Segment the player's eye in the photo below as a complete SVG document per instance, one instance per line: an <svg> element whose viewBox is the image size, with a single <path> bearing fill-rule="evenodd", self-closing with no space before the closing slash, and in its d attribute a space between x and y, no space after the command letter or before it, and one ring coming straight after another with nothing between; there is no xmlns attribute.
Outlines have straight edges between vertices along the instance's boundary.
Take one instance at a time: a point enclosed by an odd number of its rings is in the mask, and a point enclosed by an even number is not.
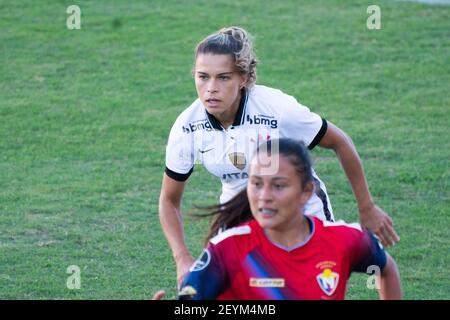
<svg viewBox="0 0 450 320"><path fill-rule="evenodd" d="M275 184L274 187L276 190L280 190L284 189L285 185L281 184Z"/></svg>
<svg viewBox="0 0 450 320"><path fill-rule="evenodd" d="M220 76L219 79L225 81L230 79L230 77L228 76Z"/></svg>
<svg viewBox="0 0 450 320"><path fill-rule="evenodd" d="M202 80L205 80L209 78L205 75L198 75L198 78Z"/></svg>
<svg viewBox="0 0 450 320"><path fill-rule="evenodd" d="M251 184L258 188L262 187L262 182L261 182L257 180L254 180L250 183L253 183Z"/></svg>

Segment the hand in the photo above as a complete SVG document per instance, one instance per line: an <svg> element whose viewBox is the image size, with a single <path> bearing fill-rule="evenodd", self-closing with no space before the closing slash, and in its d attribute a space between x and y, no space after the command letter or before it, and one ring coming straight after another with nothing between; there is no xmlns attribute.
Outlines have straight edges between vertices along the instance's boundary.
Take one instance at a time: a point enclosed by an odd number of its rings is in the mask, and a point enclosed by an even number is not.
<svg viewBox="0 0 450 320"><path fill-rule="evenodd" d="M162 300L163 296L164 298L165 292L164 290L160 290L156 292L153 296L152 300Z"/></svg>
<svg viewBox="0 0 450 320"><path fill-rule="evenodd" d="M189 272L189 268L194 264L195 260L191 255L186 255L181 258L176 262L177 266L177 283L178 287L180 286L185 275Z"/></svg>
<svg viewBox="0 0 450 320"><path fill-rule="evenodd" d="M384 247L388 247L393 245L400 240L399 236L398 236L393 227L392 219L380 208L374 204L366 210L360 212L360 220L362 225L366 227L376 235L379 239L381 243Z"/></svg>

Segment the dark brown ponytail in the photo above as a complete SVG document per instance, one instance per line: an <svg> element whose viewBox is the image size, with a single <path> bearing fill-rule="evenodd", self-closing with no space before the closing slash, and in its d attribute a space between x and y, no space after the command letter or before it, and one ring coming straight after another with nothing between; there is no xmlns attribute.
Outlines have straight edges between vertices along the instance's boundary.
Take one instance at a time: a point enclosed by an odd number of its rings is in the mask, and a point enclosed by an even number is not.
<svg viewBox="0 0 450 320"><path fill-rule="evenodd" d="M195 214L195 216L200 217L214 216L214 217L211 223L210 229L205 239L205 244L222 229L228 229L253 219L247 195L247 191L245 187L228 202L222 204L205 207L197 207L199 210L208 212L203 214Z"/></svg>

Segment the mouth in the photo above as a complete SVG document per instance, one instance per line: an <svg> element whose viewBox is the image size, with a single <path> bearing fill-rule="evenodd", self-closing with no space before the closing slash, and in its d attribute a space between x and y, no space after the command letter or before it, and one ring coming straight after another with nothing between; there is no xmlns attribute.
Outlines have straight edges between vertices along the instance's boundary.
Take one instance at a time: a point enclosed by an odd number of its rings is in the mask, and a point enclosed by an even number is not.
<svg viewBox="0 0 450 320"><path fill-rule="evenodd" d="M217 106L221 101L221 100L214 98L209 98L211 99L206 99L206 103L211 106Z"/></svg>
<svg viewBox="0 0 450 320"><path fill-rule="evenodd" d="M277 210L269 208L259 208L258 210L262 217L265 218L270 218L276 215L277 211Z"/></svg>

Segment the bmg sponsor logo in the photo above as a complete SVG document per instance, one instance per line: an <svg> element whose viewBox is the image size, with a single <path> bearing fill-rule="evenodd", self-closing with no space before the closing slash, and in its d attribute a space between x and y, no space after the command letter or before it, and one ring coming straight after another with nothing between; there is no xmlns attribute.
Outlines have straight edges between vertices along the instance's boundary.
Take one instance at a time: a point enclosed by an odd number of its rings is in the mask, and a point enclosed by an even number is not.
<svg viewBox="0 0 450 320"><path fill-rule="evenodd" d="M257 115L259 116L253 115L253 117L252 117L249 115L246 116L246 121L250 123L252 126L252 124L259 125L265 125L269 126L273 129L276 129L278 125L278 120L274 119L274 117L262 115Z"/></svg>
<svg viewBox="0 0 450 320"><path fill-rule="evenodd" d="M191 133L202 130L211 131L212 129L211 125L208 121L202 120L204 121L197 121L190 123L187 124L185 128L185 126L182 126L182 129L184 133Z"/></svg>

